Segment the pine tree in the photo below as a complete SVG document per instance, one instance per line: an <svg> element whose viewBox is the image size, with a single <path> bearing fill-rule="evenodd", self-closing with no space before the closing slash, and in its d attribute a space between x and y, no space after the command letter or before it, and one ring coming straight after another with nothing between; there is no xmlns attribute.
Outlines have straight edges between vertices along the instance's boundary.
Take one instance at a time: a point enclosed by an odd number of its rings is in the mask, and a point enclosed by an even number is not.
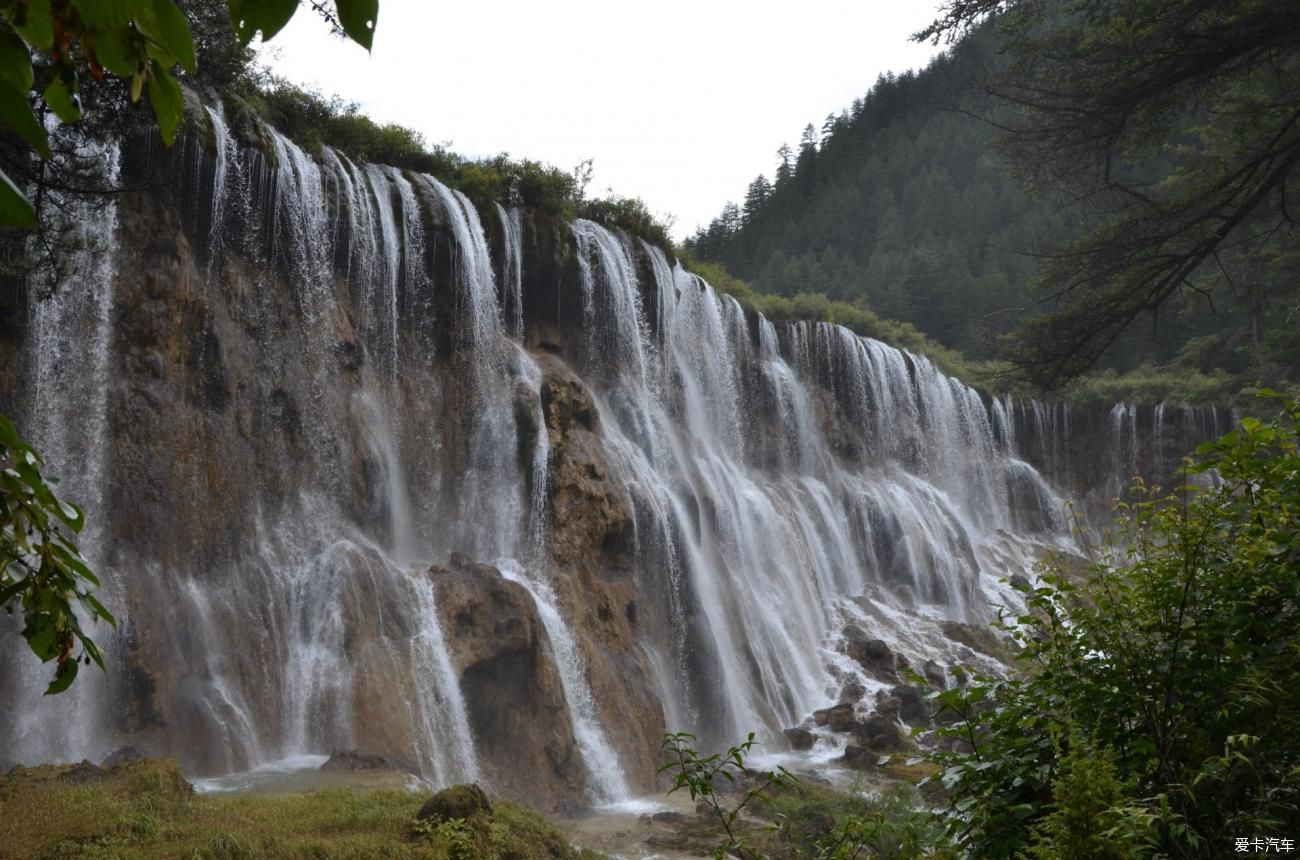
<svg viewBox="0 0 1300 860"><path fill-rule="evenodd" d="M823 147L837 129L839 121L834 113L828 113L823 123L821 131L821 140Z"/></svg>
<svg viewBox="0 0 1300 860"><path fill-rule="evenodd" d="M772 189L770 184L764 175L760 174L749 186L745 197L743 213L743 224L748 225L763 207L771 193Z"/></svg>
<svg viewBox="0 0 1300 860"><path fill-rule="evenodd" d="M799 158L801 162L807 157L815 156L818 145L818 137L817 132L812 123L808 123L805 127L801 135Z"/></svg>
<svg viewBox="0 0 1300 860"><path fill-rule="evenodd" d="M775 175L778 186L791 178L793 174L793 152L788 144L783 143L777 151L778 161Z"/></svg>
<svg viewBox="0 0 1300 860"><path fill-rule="evenodd" d="M743 221L740 208L734 201L730 201L723 208L720 218L721 225L725 233L730 236L736 234L741 228Z"/></svg>

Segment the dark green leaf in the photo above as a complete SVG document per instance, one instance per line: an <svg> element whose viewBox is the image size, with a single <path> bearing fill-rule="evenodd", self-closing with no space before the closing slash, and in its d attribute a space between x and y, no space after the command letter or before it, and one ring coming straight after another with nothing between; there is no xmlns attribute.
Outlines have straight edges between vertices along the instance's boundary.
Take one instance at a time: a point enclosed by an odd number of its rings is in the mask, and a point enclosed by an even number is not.
<svg viewBox="0 0 1300 860"><path fill-rule="evenodd" d="M151 104L159 123L159 129L165 144L170 147L174 142L177 131L182 121L184 108L182 92L179 85L157 60L152 60L148 90Z"/></svg>
<svg viewBox="0 0 1300 860"><path fill-rule="evenodd" d="M287 24L297 9L298 0L230 0L229 9L232 23L237 36L243 44L247 44L260 30L263 41L270 40Z"/></svg>
<svg viewBox="0 0 1300 860"><path fill-rule="evenodd" d="M102 66L114 75L124 80L131 77L140 66L141 62L140 52L136 43L132 38L129 30L122 29L100 35L94 42L96 56Z"/></svg>
<svg viewBox="0 0 1300 860"><path fill-rule="evenodd" d="M46 131L33 110L24 90L19 90L7 81L0 81L0 118L28 144L45 158L51 157Z"/></svg>
<svg viewBox="0 0 1300 860"><path fill-rule="evenodd" d="M135 17L149 8L149 0L74 0L73 4L87 28L94 31L105 32L124 27Z"/></svg>
<svg viewBox="0 0 1300 860"><path fill-rule="evenodd" d="M111 625L116 627L116 623L115 618L107 608L91 594L84 594L82 598L83 603L89 606L93 611L96 616L106 621Z"/></svg>
<svg viewBox="0 0 1300 860"><path fill-rule="evenodd" d="M48 52L53 42L53 30L50 0L28 0L28 2L16 4L14 8L5 10L5 14L19 36L39 50Z"/></svg>
<svg viewBox="0 0 1300 860"><path fill-rule="evenodd" d="M25 92L32 87L34 80L29 47L22 39L12 32L0 31L0 80L10 82L17 90Z"/></svg>
<svg viewBox="0 0 1300 860"><path fill-rule="evenodd" d="M25 627L22 633L32 651L44 662L49 661L59 654L58 640L58 632L48 616L43 613L28 613Z"/></svg>
<svg viewBox="0 0 1300 860"><path fill-rule="evenodd" d="M69 659L60 664L56 671L55 678L46 690L45 695L55 695L65 691L75 679L80 665L76 660Z"/></svg>
<svg viewBox="0 0 1300 860"><path fill-rule="evenodd" d="M378 0L335 0L339 23L350 38L367 49L371 50L378 11Z"/></svg>
<svg viewBox="0 0 1300 860"><path fill-rule="evenodd" d="M81 109L79 96L69 90L62 75L55 75L44 90L43 95L46 102L61 120L66 123L76 122L81 116Z"/></svg>
<svg viewBox="0 0 1300 860"><path fill-rule="evenodd" d="M171 0L153 0L151 15L142 16L140 23L145 34L168 52L182 68L191 73L197 71L197 63L192 39L188 24L184 16Z"/></svg>
<svg viewBox="0 0 1300 860"><path fill-rule="evenodd" d="M3 171L0 171L0 225L25 229L35 228L36 220L34 207Z"/></svg>

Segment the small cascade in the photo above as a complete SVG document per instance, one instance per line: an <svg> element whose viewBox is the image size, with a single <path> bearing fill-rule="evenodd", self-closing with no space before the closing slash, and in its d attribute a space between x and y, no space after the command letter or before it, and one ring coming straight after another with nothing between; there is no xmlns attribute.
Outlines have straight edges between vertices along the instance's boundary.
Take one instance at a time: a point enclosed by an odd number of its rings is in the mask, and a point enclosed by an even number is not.
<svg viewBox="0 0 1300 860"><path fill-rule="evenodd" d="M371 392L363 390L356 395L363 423L367 430L371 451L382 466L386 501L390 521L391 541L391 554L400 564L415 560L416 548L415 532L409 494L395 435L388 417L379 401Z"/></svg>
<svg viewBox="0 0 1300 860"><path fill-rule="evenodd" d="M231 190L230 176L239 172L238 160L240 156L239 149L228 129L221 104L206 107L214 137L213 155L214 163L208 237L210 261L218 259L224 247L227 206Z"/></svg>
<svg viewBox="0 0 1300 860"><path fill-rule="evenodd" d="M413 723L413 736L420 761L431 763L430 776L436 785L478 781L479 777L477 754L468 711L440 624L432 587L426 582L410 578L409 584L419 622L411 663L411 678L415 687Z"/></svg>
<svg viewBox="0 0 1300 860"><path fill-rule="evenodd" d="M507 563L501 563L500 570L506 578L523 586L531 595L548 637L572 720L573 733L580 750L599 803L617 803L632 798L619 759L596 715L596 705L587 679L585 661L558 607L554 592L548 584Z"/></svg>
<svg viewBox="0 0 1300 860"><path fill-rule="evenodd" d="M516 346L518 363L521 369L521 381L528 391L538 393L535 402L534 419L536 427L529 482L528 539L523 555L528 558L534 554L540 557L544 554L547 540L546 523L548 504L550 446L549 432L540 396L542 373L535 361L520 347Z"/></svg>
<svg viewBox="0 0 1300 860"><path fill-rule="evenodd" d="M588 347L587 362L594 367L599 363L600 371L626 374L640 390L647 388L646 332L634 260L624 239L593 222L580 219L571 224L576 244L584 300L585 336Z"/></svg>
<svg viewBox="0 0 1300 860"><path fill-rule="evenodd" d="M376 245L377 253L373 291L363 303L363 308L373 312L383 320L377 327L384 342L379 351L384 357L382 365L386 367L390 376L395 376L398 368L399 336L399 292L402 237L399 233L398 217L394 212L389 169L367 164L363 172L369 193L373 197L378 233Z"/></svg>
<svg viewBox="0 0 1300 860"><path fill-rule="evenodd" d="M475 206L462 193L449 189L432 177L421 176L421 185L443 212L455 241L458 309L456 344L462 358L468 365L470 408L466 417L467 461L465 471L459 476L461 512L471 512L461 521L457 546L471 548L475 556L489 558L514 556L524 530L516 526L526 518L525 479L516 455L519 429L516 422L513 383L520 371L507 344L486 237ZM511 525L506 528L487 530L480 525L489 522Z"/></svg>
<svg viewBox="0 0 1300 860"><path fill-rule="evenodd" d="M270 222L273 230L272 253L284 262L296 287L306 320L310 324L321 324L333 307L332 286L332 249L329 242L328 215L320 166L293 142L278 134L271 137L275 156L274 189Z"/></svg>
<svg viewBox="0 0 1300 860"><path fill-rule="evenodd" d="M460 306L463 310L461 340L464 347L500 362L502 324L489 252L477 210L461 192L451 190L433 177L420 176L421 184L433 197L448 220L455 242Z"/></svg>
<svg viewBox="0 0 1300 860"><path fill-rule="evenodd" d="M504 235L502 282L505 289L505 314L512 336L517 340L522 342L524 335L524 317L522 283L523 266L522 235L523 231L521 210L517 207L513 207L508 210L499 203L495 205Z"/></svg>
<svg viewBox="0 0 1300 860"><path fill-rule="evenodd" d="M1111 466L1108 473L1113 477L1112 497L1119 498L1126 494L1133 478L1139 474L1138 457L1139 453L1138 440L1138 408L1123 402L1115 404L1110 413L1111 449Z"/></svg>

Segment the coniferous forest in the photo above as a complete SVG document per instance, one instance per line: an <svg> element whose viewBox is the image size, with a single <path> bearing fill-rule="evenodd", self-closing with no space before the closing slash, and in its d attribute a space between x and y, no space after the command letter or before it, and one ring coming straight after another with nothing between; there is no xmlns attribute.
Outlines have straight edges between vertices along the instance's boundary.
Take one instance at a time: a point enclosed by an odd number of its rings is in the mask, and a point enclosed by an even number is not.
<svg viewBox="0 0 1300 860"><path fill-rule="evenodd" d="M1243 105L1188 104L1178 107L1177 138L1123 141L1099 168L1096 152L1075 150L1076 164L1060 164L1061 153L1033 151L1013 93L1004 92L1006 78L1030 74L1005 33L983 24L920 71L881 77L871 91L840 113L804 127L796 148L784 143L775 153L772 176L760 175L747 187L742 202L726 204L719 216L685 242L700 259L718 262L761 294L817 293L914 326L933 340L972 359L1015 358L1017 325L1052 308L1060 296L1041 284L1045 270L1079 251L1071 244L1108 228L1121 203L1115 197L1182 181L1215 154L1216 137L1242 120ZM1188 271L1156 302L1135 308L1131 325L1068 374L1033 380L1058 385L1084 370L1129 372L1161 365L1174 374L1226 372L1233 380L1280 385L1295 376L1300 351L1300 286L1293 274L1296 250L1294 211L1280 182L1271 187L1267 210ZM1114 186L1099 190L1098 169L1114 170ZM1269 85L1250 80L1233 87L1259 87L1258 97L1267 98ZM1213 4L1169 4L1207 9Z"/></svg>

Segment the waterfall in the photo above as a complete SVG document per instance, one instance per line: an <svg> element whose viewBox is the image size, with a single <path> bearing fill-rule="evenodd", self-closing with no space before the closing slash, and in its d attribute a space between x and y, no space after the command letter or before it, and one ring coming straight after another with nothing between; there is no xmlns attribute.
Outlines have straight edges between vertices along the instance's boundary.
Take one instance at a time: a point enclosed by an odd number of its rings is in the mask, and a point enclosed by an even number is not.
<svg viewBox="0 0 1300 860"><path fill-rule="evenodd" d="M941 372L930 360L824 322L770 320L744 309L657 247L586 219L565 224L547 213L495 205L502 231L486 230L473 201L432 177L354 161L324 146L315 156L268 128L263 150L237 141L218 106L208 109L214 146L181 164L176 205L209 214L184 221L201 263L115 245L152 228L134 208L75 216L99 238L77 256L81 276L32 309L23 395L33 438L91 522L82 547L108 574L106 592L124 627L107 648L125 669L111 680L88 671L54 708L40 702L43 676L30 661L0 665L0 693L13 693L15 720L0 729L0 757L28 761L97 755L134 740L180 756L193 774L219 774L348 746L408 757L438 785L501 774L493 739L483 739L482 683L464 633L492 607L451 603L483 585L467 567L445 585L429 567L456 553L494 564L528 592L549 645L594 800L621 801L653 777L638 773L630 731L691 730L709 747L755 733L768 744L855 685L886 694L889 687L845 655L847 624L885 641L902 662L946 668L982 659L946 633L952 624L981 624L1022 598L1001 580L1032 569L1045 550L1075 548L1062 512L1081 470L1070 455L1075 440L1097 444L1096 481L1124 479L1168 450L1218 431L1224 415L1185 406L1142 412L1124 403L1098 415L1065 404L986 396ZM584 410L569 427L562 417L566 396ZM612 723L629 714L654 716L637 729Z"/></svg>
<svg viewBox="0 0 1300 860"><path fill-rule="evenodd" d="M72 230L77 246L62 281L45 286L52 294L32 305L29 428L26 433L45 461L44 475L55 482L61 498L81 505L88 522L77 543L91 568L104 574L108 558L103 521L109 510L110 454L109 381L113 363L114 280L118 265L117 200L110 200L101 210L82 200L59 200L60 216ZM113 681L98 670L84 669L70 692L48 700L43 693L52 676L52 664L37 664L15 636L0 666L0 677L11 659L21 681L9 703L10 733L19 745L46 759L98 755L113 741L99 730ZM116 144L82 150L58 157L100 165L109 186L117 182L120 153ZM100 646L106 662L116 658L120 641L105 625L87 625L87 630ZM108 585L98 596L117 619L120 632L130 623L117 586Z"/></svg>
<svg viewBox="0 0 1300 860"><path fill-rule="evenodd" d="M105 540L104 520L111 508L111 376L113 369L115 282L119 258L117 202L113 199L101 208L74 198L49 206L67 221L76 245L61 282L46 285L51 295L33 303L30 319L31 357L28 366L31 396L26 434L45 460L44 475L58 482L58 495L83 507L88 524L77 540L84 557L108 584L97 596L117 617L120 632L130 624L120 592L104 569L110 557ZM100 731L112 680L96 670L84 670L70 692L50 699L42 695L52 676L52 665L35 663L15 636L0 669L4 675L4 661L15 660L20 681L6 708L14 724L0 732L45 760L101 754L113 740ZM99 165L109 186L117 183L120 153L116 144L58 156ZM115 637L106 626L86 624L88 631L100 645L108 662L120 653L121 634Z"/></svg>

